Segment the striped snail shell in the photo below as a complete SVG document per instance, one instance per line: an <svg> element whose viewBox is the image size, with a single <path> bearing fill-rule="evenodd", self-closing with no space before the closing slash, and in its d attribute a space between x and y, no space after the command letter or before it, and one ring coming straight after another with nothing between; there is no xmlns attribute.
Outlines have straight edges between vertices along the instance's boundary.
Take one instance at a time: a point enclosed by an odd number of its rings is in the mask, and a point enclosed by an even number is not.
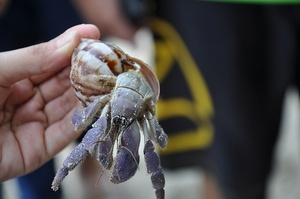
<svg viewBox="0 0 300 199"><path fill-rule="evenodd" d="M158 100L160 89L158 80L156 74L150 66L138 59L125 54L123 50L114 44L92 39L83 39L79 45L75 50L72 56L70 78L77 97L85 107L96 99L112 92L115 86L116 80L119 74L132 70L140 72L149 84L154 94L153 100L154 104Z"/></svg>

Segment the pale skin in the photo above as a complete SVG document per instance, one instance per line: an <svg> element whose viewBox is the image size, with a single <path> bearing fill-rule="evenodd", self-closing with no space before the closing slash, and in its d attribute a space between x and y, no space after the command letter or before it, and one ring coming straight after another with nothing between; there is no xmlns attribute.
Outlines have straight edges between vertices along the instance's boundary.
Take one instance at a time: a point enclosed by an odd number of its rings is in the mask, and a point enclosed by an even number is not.
<svg viewBox="0 0 300 199"><path fill-rule="evenodd" d="M93 25L79 25L71 28L59 36L48 42L25 48L0 53L0 182L4 181L8 179L26 174L36 169L53 157L66 146L81 134L75 131L70 123L71 115L77 103L77 100L71 87L69 77L71 55L73 51L83 37L99 39L100 33L98 29Z"/></svg>

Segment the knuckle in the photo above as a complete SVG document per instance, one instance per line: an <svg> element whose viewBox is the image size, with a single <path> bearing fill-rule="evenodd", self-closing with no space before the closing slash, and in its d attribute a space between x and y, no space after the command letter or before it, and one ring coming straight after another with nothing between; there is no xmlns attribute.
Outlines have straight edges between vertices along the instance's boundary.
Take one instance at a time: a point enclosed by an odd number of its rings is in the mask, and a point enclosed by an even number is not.
<svg viewBox="0 0 300 199"><path fill-rule="evenodd" d="M49 67L49 63L48 61L51 54L51 52L53 49L50 42L46 42L44 43L38 44L31 46L27 48L29 56L31 56L31 64L36 67L33 67L37 70L39 70L38 74L39 73L44 73L49 72L50 68Z"/></svg>

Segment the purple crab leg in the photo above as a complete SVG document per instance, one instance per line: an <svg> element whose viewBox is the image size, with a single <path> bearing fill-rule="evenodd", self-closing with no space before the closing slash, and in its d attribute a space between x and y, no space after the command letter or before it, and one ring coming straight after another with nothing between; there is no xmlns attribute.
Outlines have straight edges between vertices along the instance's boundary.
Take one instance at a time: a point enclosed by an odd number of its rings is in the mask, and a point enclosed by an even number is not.
<svg viewBox="0 0 300 199"><path fill-rule="evenodd" d="M167 135L159 124L156 118L152 117L152 119L148 120L150 128L150 130L149 135L152 140L157 143L160 147L164 149L167 145L168 137Z"/></svg>
<svg viewBox="0 0 300 199"><path fill-rule="evenodd" d="M108 129L110 129L109 122L107 121L111 120L109 118L110 105L108 103L103 109L101 115L97 121L91 126L94 128L98 128L98 127L103 129L103 132L99 138L97 145L98 145L96 149L98 153L97 155L97 159L100 163L105 169L110 169L110 168L112 164L113 158L112 154L113 150L114 140L112 140L108 133L109 133Z"/></svg>
<svg viewBox="0 0 300 199"><path fill-rule="evenodd" d="M167 143L167 139L168 137L160 126L157 121L154 117L144 117L140 122L140 124L143 130L145 140L144 151L144 157L146 165L147 171L151 175L151 179L153 187L156 191L155 191L157 199L164 199L165 197L165 190L164 192L165 180L164 173L160 163L159 157L155 150L152 140L157 143L160 147L165 148Z"/></svg>
<svg viewBox="0 0 300 199"><path fill-rule="evenodd" d="M54 191L57 191L60 185L64 178L68 175L69 171L73 170L78 164L88 156L88 152L85 147L87 147L82 143L80 143L71 153L64 162L62 167L60 168L56 174L51 187Z"/></svg>
<svg viewBox="0 0 300 199"><path fill-rule="evenodd" d="M113 167L112 173L110 178L111 182L115 183L116 184L123 182L131 178L136 172L138 167L139 161L139 156L138 152L140 141L140 134L139 127L136 121L135 121L123 131L121 135L121 142L116 155Z"/></svg>
<svg viewBox="0 0 300 199"><path fill-rule="evenodd" d="M101 115L98 120L94 123L92 128L86 133L81 142L70 154L63 163L63 166L58 170L52 183L52 187L51 187L54 191L58 190L59 186L65 177L68 175L69 171L73 170L75 167L89 155L94 155L97 149L96 148L97 144L98 144L104 139L106 131L107 125L106 114L107 116L107 108L106 106L103 110Z"/></svg>
<svg viewBox="0 0 300 199"><path fill-rule="evenodd" d="M158 156L154 149L154 146L151 140L149 139L147 139L144 148L144 156L148 173L151 174L151 178L152 184L154 189L156 189L156 198L159 199L164 199L164 194L165 196L164 190L165 182L164 173L162 168L160 165L160 161Z"/></svg>
<svg viewBox="0 0 300 199"><path fill-rule="evenodd" d="M102 140L104 141L99 142L98 147L98 160L102 166L106 169L110 169L113 161L113 155L112 157L113 147L114 143L109 136L107 136Z"/></svg>
<svg viewBox="0 0 300 199"><path fill-rule="evenodd" d="M74 126L75 130L80 130L85 129L94 121L94 117L100 112L103 106L103 104L107 102L110 98L110 97L111 96L107 95L98 100L96 100L92 103L87 106L88 107L76 109L73 114L71 120L72 125Z"/></svg>
<svg viewBox="0 0 300 199"><path fill-rule="evenodd" d="M54 191L58 190L59 187L64 178L68 175L69 171L71 171L82 161L90 154L94 153L95 149L95 143L97 143L99 139L99 135L101 130L100 128L92 128L87 132L82 141L80 144L76 146L76 147L65 160L62 167L58 170L52 183L52 187L51 187Z"/></svg>

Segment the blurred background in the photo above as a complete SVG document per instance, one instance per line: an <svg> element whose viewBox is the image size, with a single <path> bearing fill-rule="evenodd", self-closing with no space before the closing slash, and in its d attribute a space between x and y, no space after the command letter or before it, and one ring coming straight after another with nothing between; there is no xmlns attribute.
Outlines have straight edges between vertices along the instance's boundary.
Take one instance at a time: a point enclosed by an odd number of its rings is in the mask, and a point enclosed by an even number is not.
<svg viewBox="0 0 300 199"><path fill-rule="evenodd" d="M10 50L50 40L71 26L82 23L92 23L98 26L101 32L101 40L109 41L118 45L128 54L142 60L155 68L161 84L161 96L157 106L157 112L160 123L169 136L169 144L166 150L159 150L166 180L166 199L203 199L240 198L295 199L300 197L300 164L299 125L300 117L299 96L297 87L300 82L298 78L298 62L299 8L290 1L289 5L276 4L248 3L206 2L191 0L184 3L180 0L164 1L130 0L71 0L67 1L55 0L32 1L14 0L0 0L0 51ZM150 178L146 171L142 154L139 168L135 176L127 182L117 185L110 183L109 174L105 172L98 182L102 168L92 159L88 159L67 176L58 192L53 192L50 188L55 172L80 140L69 146L43 167L28 175L1 183L2 190L1 199L36 199L40 198L57 199L97 199L123 199L156 198ZM140 155L144 144L140 144ZM236 132L233 136L229 132Z"/></svg>

